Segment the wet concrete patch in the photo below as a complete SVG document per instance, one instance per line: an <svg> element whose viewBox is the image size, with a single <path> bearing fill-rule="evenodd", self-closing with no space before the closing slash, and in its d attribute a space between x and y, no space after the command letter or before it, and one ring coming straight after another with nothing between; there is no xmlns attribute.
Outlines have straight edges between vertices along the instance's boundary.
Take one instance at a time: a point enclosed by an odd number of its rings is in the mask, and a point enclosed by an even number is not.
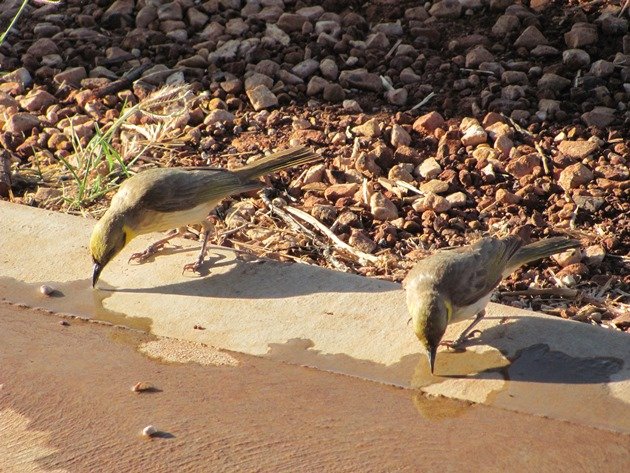
<svg viewBox="0 0 630 473"><path fill-rule="evenodd" d="M270 344L266 358L321 369L335 373L348 375L377 382L421 391L431 395L451 397L460 400L491 404L501 390L505 389L506 380L505 369L510 363L498 350L474 350L441 353L442 361L441 369L434 375L430 373L426 356L420 353L406 356L396 363L385 364L363 359L358 359L342 353L333 354L324 353L317 349L314 342L308 339L292 339L283 344Z"/></svg>
<svg viewBox="0 0 630 473"><path fill-rule="evenodd" d="M23 305L29 307L43 309L59 314L105 322L114 325L120 325L150 333L152 323L152 319L148 317L135 317L105 308L104 301L113 293L111 288L105 286L95 291L92 287L89 279L64 282L44 281L36 283L26 283L7 277L0 277L0 297L9 303ZM45 284L54 290L52 296L46 296L40 292L40 287Z"/></svg>

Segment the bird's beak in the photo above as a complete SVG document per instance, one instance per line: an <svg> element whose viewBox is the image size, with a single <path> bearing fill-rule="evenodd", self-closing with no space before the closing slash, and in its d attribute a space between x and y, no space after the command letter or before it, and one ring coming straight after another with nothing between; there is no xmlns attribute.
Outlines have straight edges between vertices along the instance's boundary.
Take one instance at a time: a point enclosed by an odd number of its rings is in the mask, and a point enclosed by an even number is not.
<svg viewBox="0 0 630 473"><path fill-rule="evenodd" d="M100 264L95 262L93 266L92 285L92 287L95 287L103 268L103 265Z"/></svg>
<svg viewBox="0 0 630 473"><path fill-rule="evenodd" d="M437 347L430 347L428 351L429 362L430 366L431 373L433 376L434 372L434 365L436 357L437 349Z"/></svg>

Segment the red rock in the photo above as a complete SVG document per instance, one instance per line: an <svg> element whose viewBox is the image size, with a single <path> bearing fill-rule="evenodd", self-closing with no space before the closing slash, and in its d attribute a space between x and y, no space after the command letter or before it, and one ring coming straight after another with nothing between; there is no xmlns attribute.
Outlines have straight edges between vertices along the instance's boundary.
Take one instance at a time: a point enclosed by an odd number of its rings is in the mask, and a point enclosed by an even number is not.
<svg viewBox="0 0 630 473"><path fill-rule="evenodd" d="M283 13L278 20L277 25L279 28L288 33L301 31L304 24L308 19L302 15L291 13Z"/></svg>
<svg viewBox="0 0 630 473"><path fill-rule="evenodd" d="M598 148L597 144L591 141L579 141L563 140L558 146L558 150L564 155L570 158L577 159L581 160L589 156L595 152Z"/></svg>
<svg viewBox="0 0 630 473"><path fill-rule="evenodd" d="M560 278L567 276L576 276L574 275L583 276L589 274L589 269L585 264L581 263L575 263L565 267L555 275Z"/></svg>
<svg viewBox="0 0 630 473"><path fill-rule="evenodd" d="M414 201L412 205L413 209L419 212L424 212L429 210L438 213L446 212L451 208L451 204L445 197L429 192L426 195Z"/></svg>
<svg viewBox="0 0 630 473"><path fill-rule="evenodd" d="M413 125L413 129L419 133L429 135L433 135L433 134L437 128L441 128L445 126L445 119L437 112L433 111L420 117L415 121Z"/></svg>
<svg viewBox="0 0 630 473"><path fill-rule="evenodd" d="M589 182L593 179L593 172L580 162L575 164L571 165L562 170L558 179L558 184L566 191L580 186Z"/></svg>
<svg viewBox="0 0 630 473"><path fill-rule="evenodd" d="M393 220L398 218L398 210L393 202L387 198L380 192L375 192L370 198L370 210L375 220Z"/></svg>
<svg viewBox="0 0 630 473"><path fill-rule="evenodd" d="M18 134L30 132L32 128L39 126L40 122L37 116L33 115L29 113L15 113L5 122L4 127L4 131Z"/></svg>
<svg viewBox="0 0 630 473"><path fill-rule="evenodd" d="M352 128L352 133L369 138L376 138L381 135L381 131L379 125L379 120L375 118L369 120L363 124Z"/></svg>
<svg viewBox="0 0 630 473"><path fill-rule="evenodd" d="M517 178L520 178L534 173L535 168L541 166L542 162L540 157L535 153L531 153L512 160L506 167L506 171L513 176Z"/></svg>
<svg viewBox="0 0 630 473"><path fill-rule="evenodd" d="M592 126L600 128L604 128L608 126L613 122L615 118L614 114L614 110L603 107L597 107L589 112L587 112L581 115L582 121L588 126Z"/></svg>
<svg viewBox="0 0 630 473"><path fill-rule="evenodd" d="M521 197L505 189L497 189L495 196L496 201L502 203L510 205L514 205L520 203Z"/></svg>
<svg viewBox="0 0 630 473"><path fill-rule="evenodd" d="M27 53L33 56L38 59L51 54L56 54L60 51L56 42L49 38L41 38L37 40L28 48Z"/></svg>
<svg viewBox="0 0 630 473"><path fill-rule="evenodd" d="M360 188L359 184L353 183L349 183L345 184L335 184L328 187L324 193L325 198L331 201L335 201L341 198L352 197Z"/></svg>
<svg viewBox="0 0 630 473"><path fill-rule="evenodd" d="M367 236L365 232L361 230L353 228L349 240L349 244L353 247L365 253L371 253L376 250L377 246L375 242Z"/></svg>
<svg viewBox="0 0 630 473"><path fill-rule="evenodd" d="M84 67L75 67L69 68L55 75L53 79L55 83L61 85L65 83L77 87L80 85L81 81L87 77L87 73Z"/></svg>
<svg viewBox="0 0 630 473"><path fill-rule="evenodd" d="M580 262L582 257L582 253L580 249L572 249L556 254L551 257L560 267L565 267L576 264Z"/></svg>

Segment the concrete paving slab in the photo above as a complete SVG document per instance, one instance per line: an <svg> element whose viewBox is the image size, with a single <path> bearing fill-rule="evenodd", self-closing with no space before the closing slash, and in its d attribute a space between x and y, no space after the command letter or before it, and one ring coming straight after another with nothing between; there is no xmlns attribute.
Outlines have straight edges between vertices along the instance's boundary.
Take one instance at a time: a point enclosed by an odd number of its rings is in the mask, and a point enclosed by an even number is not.
<svg viewBox="0 0 630 473"><path fill-rule="evenodd" d="M480 337L467 343L465 352L440 352L436 366L437 376L430 376L426 359L407 323L408 317L400 285L300 264L285 264L269 261L255 263L239 260L234 252L220 248L211 248L205 276L182 275L183 264L193 261L200 244L184 240L177 241L181 248L169 249L143 265L126 264L130 253L142 250L156 235L137 239L104 270L98 291L90 288L91 263L86 248L93 221L1 202L0 263L0 295L7 299L140 329L158 335L201 342L217 347L415 389L430 393L622 432L630 432L630 337L623 333L491 303ZM56 287L64 296L44 298L36 290L44 282ZM446 337L453 337L465 324L450 327Z"/></svg>

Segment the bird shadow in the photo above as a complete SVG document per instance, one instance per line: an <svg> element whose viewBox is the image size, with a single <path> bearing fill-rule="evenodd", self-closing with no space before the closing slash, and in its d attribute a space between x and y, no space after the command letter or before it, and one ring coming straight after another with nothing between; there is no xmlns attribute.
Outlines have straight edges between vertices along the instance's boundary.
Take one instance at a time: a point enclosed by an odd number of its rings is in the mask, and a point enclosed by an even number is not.
<svg viewBox="0 0 630 473"><path fill-rule="evenodd" d="M475 374L448 375L453 378L465 378L472 379L486 376L488 372L501 372L506 379L515 382L557 383L558 384L596 384L609 382L613 376L619 381L619 373L623 379L630 379L630 370L624 370L625 359L613 356L576 356L567 352L601 352L622 353L625 345L627 354L630 340L627 334L562 319L532 316L519 316L480 331L478 336L467 340L460 349L465 349L477 345L486 345L497 349L510 363L504 367L490 367ZM585 345L582 350L579 346L580 343ZM607 351L599 347L609 347ZM619 350L610 349L618 346Z"/></svg>
<svg viewBox="0 0 630 473"><path fill-rule="evenodd" d="M209 255L199 269L198 276L170 284L166 284L149 287L128 287L112 288L107 290L125 293L146 293L165 294L215 298L273 299L320 293L387 293L401 290L400 285L392 282L378 280L304 264L263 259L248 261L220 253L213 253L211 248Z"/></svg>

